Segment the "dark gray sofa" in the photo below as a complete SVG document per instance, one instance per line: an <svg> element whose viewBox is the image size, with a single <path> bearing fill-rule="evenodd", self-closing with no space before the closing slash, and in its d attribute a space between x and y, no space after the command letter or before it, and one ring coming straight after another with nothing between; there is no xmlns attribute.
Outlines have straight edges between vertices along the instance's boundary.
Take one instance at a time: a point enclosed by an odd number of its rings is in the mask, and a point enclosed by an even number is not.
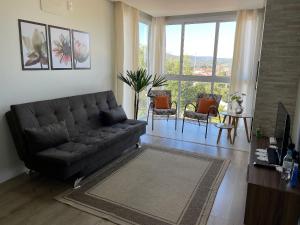
<svg viewBox="0 0 300 225"><path fill-rule="evenodd" d="M11 110L7 112L6 117L20 158L30 170L37 171L50 176L62 179L66 179L72 177L80 177L85 176L94 171L115 158L121 155L123 151L138 143L140 136L145 133L146 123L142 121L130 120L129 119L109 126L104 126L100 111L112 109L118 106L112 90L103 92L75 96L43 101L14 105L11 106ZM70 138L68 142L57 146L34 153L31 151L29 143L25 137L24 130L28 128L36 128L46 126L60 121L65 121Z"/></svg>

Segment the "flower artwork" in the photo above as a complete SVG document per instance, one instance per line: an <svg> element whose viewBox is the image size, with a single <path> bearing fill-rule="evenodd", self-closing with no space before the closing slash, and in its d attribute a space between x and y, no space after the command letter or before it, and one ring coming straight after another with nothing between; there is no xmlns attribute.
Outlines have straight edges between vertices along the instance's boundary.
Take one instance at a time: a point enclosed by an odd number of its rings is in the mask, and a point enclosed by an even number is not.
<svg viewBox="0 0 300 225"><path fill-rule="evenodd" d="M71 39L70 30L68 29L49 25L49 29L50 49L51 65L51 69L56 70L68 69L72 69L72 56L71 43Z"/></svg>
<svg viewBox="0 0 300 225"><path fill-rule="evenodd" d="M22 70L48 70L49 68L48 46L47 39L47 32L46 25L44 24L23 20L18 20L19 28L20 44L21 56Z"/></svg>
<svg viewBox="0 0 300 225"><path fill-rule="evenodd" d="M90 48L90 40L89 35L88 33L74 30L72 31L73 41L73 61L74 69L90 69L91 67Z"/></svg>

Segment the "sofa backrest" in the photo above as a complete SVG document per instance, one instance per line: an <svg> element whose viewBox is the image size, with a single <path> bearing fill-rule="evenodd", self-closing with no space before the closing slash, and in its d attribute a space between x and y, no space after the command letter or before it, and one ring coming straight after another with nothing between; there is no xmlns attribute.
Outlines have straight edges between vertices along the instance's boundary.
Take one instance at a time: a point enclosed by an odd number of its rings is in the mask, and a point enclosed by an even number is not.
<svg viewBox="0 0 300 225"><path fill-rule="evenodd" d="M100 115L101 110L105 110L117 107L117 103L114 95L112 91L106 91L104 92L94 93L69 97L35 102L16 105L12 105L10 114L14 121L14 125L10 124L15 131L12 133L19 133L19 137L24 136L23 132L25 128L41 127L61 121L65 121L71 137L78 135L80 131L87 129L96 128L102 126Z"/></svg>

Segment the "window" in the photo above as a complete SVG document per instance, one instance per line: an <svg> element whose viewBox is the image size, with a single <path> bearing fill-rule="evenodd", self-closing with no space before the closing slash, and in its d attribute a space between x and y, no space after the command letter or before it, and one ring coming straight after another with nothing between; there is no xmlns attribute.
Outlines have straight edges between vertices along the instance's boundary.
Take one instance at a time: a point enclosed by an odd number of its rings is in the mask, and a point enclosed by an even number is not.
<svg viewBox="0 0 300 225"><path fill-rule="evenodd" d="M213 60L214 51L215 35L215 31L216 23L204 23L202 24L191 24L185 25L184 47L183 70L183 74L186 75L211 76L212 76Z"/></svg>
<svg viewBox="0 0 300 225"><path fill-rule="evenodd" d="M145 23L146 22L139 22L139 68L143 68L147 70L148 72L149 52L149 41L150 29L150 25ZM138 114L138 118L140 119L144 119L146 118L147 110L148 103L147 90L145 90L140 93L139 111Z"/></svg>
<svg viewBox="0 0 300 225"><path fill-rule="evenodd" d="M218 48L217 54L216 75L219 76L223 76L230 77L231 75L232 60L233 56L234 47L235 31L236 23L234 22L222 22L224 23L220 23L219 33Z"/></svg>
<svg viewBox="0 0 300 225"><path fill-rule="evenodd" d="M180 72L180 63L181 43L181 25L168 25L170 26L166 26L166 41L167 39L166 43L166 54L165 61L166 59L165 68L165 72L168 74L172 75L179 74Z"/></svg>
<svg viewBox="0 0 300 225"><path fill-rule="evenodd" d="M139 67L142 68L147 69L148 67L148 60L149 36L149 25L142 22L140 22L139 25Z"/></svg>
<svg viewBox="0 0 300 225"><path fill-rule="evenodd" d="M236 25L233 14L232 18L226 19L222 18L214 22L202 22L204 23L189 21L185 22L184 20L179 24L174 24L166 25L166 50L165 71L172 88L176 88L179 109L181 114L187 101L194 101L199 92L222 94L222 100L220 104L220 112L227 109L228 96L230 85L231 70L234 47L234 41Z"/></svg>

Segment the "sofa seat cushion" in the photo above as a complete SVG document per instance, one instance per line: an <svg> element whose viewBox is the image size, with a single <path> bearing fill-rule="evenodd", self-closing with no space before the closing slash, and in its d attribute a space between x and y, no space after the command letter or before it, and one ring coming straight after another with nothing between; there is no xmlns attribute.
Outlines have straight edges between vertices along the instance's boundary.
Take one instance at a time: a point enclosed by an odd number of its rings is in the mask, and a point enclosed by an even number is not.
<svg viewBox="0 0 300 225"><path fill-rule="evenodd" d="M142 134L145 128L146 122L142 121L128 120L125 121L120 123L115 124L111 126L102 127L98 129L90 130L86 132L82 133L77 137L76 137L72 140L75 142L86 144L92 144L97 146L100 147L100 146L105 148L110 146L111 145L116 142L121 142L123 138L127 138L130 134L134 133L138 133Z"/></svg>
<svg viewBox="0 0 300 225"><path fill-rule="evenodd" d="M90 155L100 150L94 146L90 144L77 143L73 142L69 142L64 144L63 144L56 147L50 148L37 153L35 157L36 157L37 161L48 163L52 163L57 164L69 166L75 162L79 160L81 160L85 157Z"/></svg>
<svg viewBox="0 0 300 225"><path fill-rule="evenodd" d="M145 128L145 122L143 121L126 120L124 122L115 124L115 125L87 131L82 132L79 136L70 138L72 141L37 153L35 158L39 161L55 163L68 166L86 157L88 157L101 151L107 150L113 144L117 142L121 142L125 139L131 134L135 132L142 134Z"/></svg>

